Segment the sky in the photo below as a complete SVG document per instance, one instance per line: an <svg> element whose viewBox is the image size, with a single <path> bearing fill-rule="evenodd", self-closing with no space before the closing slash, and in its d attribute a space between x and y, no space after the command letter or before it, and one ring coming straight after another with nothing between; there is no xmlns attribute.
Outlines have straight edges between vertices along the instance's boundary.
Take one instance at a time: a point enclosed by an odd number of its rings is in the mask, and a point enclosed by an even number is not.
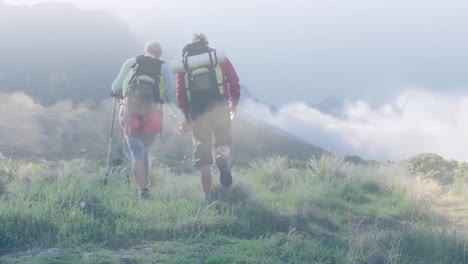
<svg viewBox="0 0 468 264"><path fill-rule="evenodd" d="M127 21L131 29L143 38L153 38L154 27L159 29L162 44L178 50L189 41L193 32L202 32L206 34L212 46L225 51L236 68L242 83L247 86L253 96L272 103L281 109L279 116L268 116L268 111L252 104L241 111L247 111L321 147L338 154L357 154L366 158L391 159L403 159L420 152L436 152L445 157L468 161L467 146L468 124L465 119L468 114L468 1L416 0L291 0L287 1L267 0L240 0L236 1L206 0L137 0L129 1L65 0L85 10L103 9ZM346 106L342 119L322 113L310 107L332 95L343 100ZM9 4L30 4L48 1L36 0L2 0Z"/></svg>
<svg viewBox="0 0 468 264"><path fill-rule="evenodd" d="M416 0L409 1L405 0L329 0L325 1L309 0L248 0L231 1L209 0L111 0L62 0L72 3L85 10L103 9L126 20L132 29L141 35L151 32L151 27L166 27L178 37L177 42L172 40L168 45L175 45L177 50L189 41L193 32L202 32L207 35L213 47L226 51L238 72L242 83L248 87L252 94L278 105L300 100L312 105L330 96L346 99L363 99L375 105L395 99L409 87L420 86L432 91L463 91L468 85L468 54L465 49L468 45L468 1ZM3 0L10 4L30 4L48 1L42 0Z"/></svg>

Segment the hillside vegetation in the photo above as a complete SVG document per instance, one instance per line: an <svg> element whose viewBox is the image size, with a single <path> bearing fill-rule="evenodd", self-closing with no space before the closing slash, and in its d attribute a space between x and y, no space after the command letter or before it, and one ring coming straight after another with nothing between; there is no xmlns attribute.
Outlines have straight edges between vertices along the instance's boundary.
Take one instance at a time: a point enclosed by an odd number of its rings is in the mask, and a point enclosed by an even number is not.
<svg viewBox="0 0 468 264"><path fill-rule="evenodd" d="M32 7L20 6L0 5L0 19L2 39L0 53L0 93L23 92L32 97L43 105L51 105L64 100L71 100L75 103L90 100L97 102L108 97L111 81L117 74L122 63L129 57L138 54L141 50L134 34L130 30L126 22L103 11L83 11L71 4L61 3L43 3Z"/></svg>
<svg viewBox="0 0 468 264"><path fill-rule="evenodd" d="M154 161L151 179L151 201L138 201L132 181L128 186L128 167L115 168L109 177L109 185L102 186L105 173L101 165L82 160L63 162L29 162L10 160L0 160L0 247L0 263L266 263L468 263L468 239L465 232L468 212L461 212L455 217L442 210L445 201L462 208L468 203L466 192L456 191L467 187L467 177L447 185L440 184L435 180L412 175L406 172L405 166L371 163L364 165L351 164L335 158L325 157L318 160L312 159L304 166L283 158L272 158L251 163L249 168L235 169L235 183L230 189L223 189L215 179L214 201L206 202L203 198L197 174L177 172L158 159Z"/></svg>
<svg viewBox="0 0 468 264"><path fill-rule="evenodd" d="M71 101L63 101L47 107L35 102L34 99L22 93L8 95L0 93L0 112L5 114L0 115L0 154L10 157L26 159L33 159L40 158L50 160L57 160L78 158L93 159L100 159L107 153L108 141L110 134L113 111L113 99L108 99L98 103L85 102L74 105ZM235 155L233 162L237 165L246 165L248 161L261 157L281 155L292 159L305 161L311 156L319 157L327 153L322 149L299 139L277 127L261 125L256 122L237 118L232 123L233 146L240 155ZM167 106L164 110L164 129L162 137L157 139L154 146L155 154L162 158L178 161L190 158L192 151L191 134L180 133L178 121ZM113 148L112 159L122 160L127 147L123 139L122 131L116 117L113 135ZM18 120L22 121L19 125Z"/></svg>

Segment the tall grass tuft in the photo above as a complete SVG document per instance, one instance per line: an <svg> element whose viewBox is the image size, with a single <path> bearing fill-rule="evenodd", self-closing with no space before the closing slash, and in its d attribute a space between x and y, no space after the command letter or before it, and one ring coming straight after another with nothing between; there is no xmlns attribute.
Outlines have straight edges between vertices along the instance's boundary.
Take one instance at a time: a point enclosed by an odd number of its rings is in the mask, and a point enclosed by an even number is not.
<svg viewBox="0 0 468 264"><path fill-rule="evenodd" d="M252 162L251 161L250 165L259 181L266 186L273 192L279 192L283 190L294 182L294 178L293 178L291 173L288 173L288 160L283 157L275 157L264 160Z"/></svg>

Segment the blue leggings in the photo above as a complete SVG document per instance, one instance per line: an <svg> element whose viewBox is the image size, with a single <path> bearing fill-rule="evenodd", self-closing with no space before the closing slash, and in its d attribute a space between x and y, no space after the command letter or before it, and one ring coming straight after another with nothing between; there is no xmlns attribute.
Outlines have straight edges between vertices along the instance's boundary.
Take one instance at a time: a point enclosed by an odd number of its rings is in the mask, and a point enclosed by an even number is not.
<svg viewBox="0 0 468 264"><path fill-rule="evenodd" d="M130 155L132 160L132 163L136 161L137 160L144 160L146 165L147 165L148 161L148 156L150 147L152 144L156 136L155 134L150 134L152 135L129 136L128 136L127 140L127 144L129 148Z"/></svg>

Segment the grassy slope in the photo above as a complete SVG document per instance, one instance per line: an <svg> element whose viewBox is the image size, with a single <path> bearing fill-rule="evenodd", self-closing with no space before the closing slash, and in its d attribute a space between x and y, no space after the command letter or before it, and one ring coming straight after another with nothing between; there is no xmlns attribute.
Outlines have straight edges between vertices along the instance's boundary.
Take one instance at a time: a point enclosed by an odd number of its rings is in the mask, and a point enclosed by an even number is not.
<svg viewBox="0 0 468 264"><path fill-rule="evenodd" d="M432 205L443 205L444 200L435 198L442 193L435 183L409 177L396 166L355 166L328 157L317 161L311 161L309 170L288 168L286 159L272 159L252 164L252 168L236 170L236 183L230 190L215 186L215 202L209 204L203 201L198 176L191 174L176 174L155 163L151 201L137 201L134 189L126 184L128 171L124 168L115 171L110 177L109 185L104 187L100 184L104 174L102 168L84 161L53 163L26 163L11 161L2 161L0 190L3 194L0 200L0 263L79 263L84 252L93 252L87 263L468 263L468 239L458 224L467 215L451 219L449 206L441 209ZM466 197L459 196L456 201L452 198L451 203L461 207L466 206ZM42 250L53 247L65 249L56 255Z"/></svg>

